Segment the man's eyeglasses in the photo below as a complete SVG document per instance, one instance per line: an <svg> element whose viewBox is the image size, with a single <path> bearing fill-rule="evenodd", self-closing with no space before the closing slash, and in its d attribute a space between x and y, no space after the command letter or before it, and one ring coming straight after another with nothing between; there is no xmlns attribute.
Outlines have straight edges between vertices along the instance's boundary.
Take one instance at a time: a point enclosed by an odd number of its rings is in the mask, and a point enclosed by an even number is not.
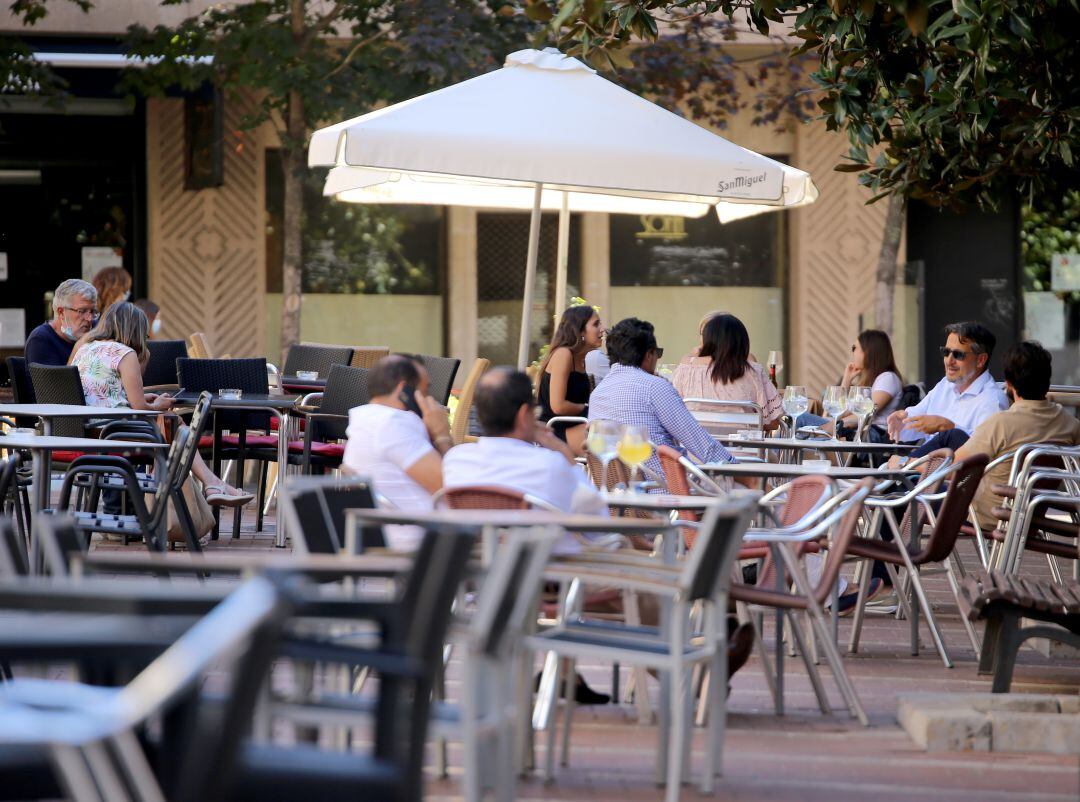
<svg viewBox="0 0 1080 802"><path fill-rule="evenodd" d="M60 309L70 311L77 315L85 317L92 317L95 311L95 307L80 308L64 307L60 307Z"/></svg>
<svg viewBox="0 0 1080 802"><path fill-rule="evenodd" d="M654 350L656 354L658 359L663 357L664 353L664 348L661 347L657 347L652 350Z"/></svg>
<svg viewBox="0 0 1080 802"><path fill-rule="evenodd" d="M940 352L943 358L947 358L951 357L957 361L963 361L971 352L948 348L944 346L940 348Z"/></svg>

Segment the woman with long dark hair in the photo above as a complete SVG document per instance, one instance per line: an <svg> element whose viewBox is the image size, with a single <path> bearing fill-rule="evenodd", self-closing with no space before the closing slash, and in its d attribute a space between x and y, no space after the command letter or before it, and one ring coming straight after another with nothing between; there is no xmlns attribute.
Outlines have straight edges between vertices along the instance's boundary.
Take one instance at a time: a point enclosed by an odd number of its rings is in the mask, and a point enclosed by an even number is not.
<svg viewBox="0 0 1080 802"><path fill-rule="evenodd" d="M750 343L749 334L743 322L733 315L722 313L708 316L701 329L701 346L697 354L685 356L676 369L673 378L674 387L683 398L699 398L724 401L751 401L762 409L762 424L767 431L778 427L783 411L780 397L761 365L750 360Z"/></svg>
<svg viewBox="0 0 1080 802"><path fill-rule="evenodd" d="M586 416L588 401L592 386L585 368L585 355L601 346L604 330L598 313L590 305L578 305L567 308L562 315L551 339L548 352L540 366L537 387L537 401L541 409L540 420L545 422L556 416ZM568 427L556 425L553 431L577 452L584 440L584 426Z"/></svg>
<svg viewBox="0 0 1080 802"><path fill-rule="evenodd" d="M887 438L887 417L899 407L903 385L899 370L896 365L890 338L883 330L865 330L859 334L851 348L852 357L845 369L841 385L846 392L853 386L871 387L871 398L875 405L875 412L871 422L871 438L877 443ZM852 415L843 421L848 425L858 424Z"/></svg>

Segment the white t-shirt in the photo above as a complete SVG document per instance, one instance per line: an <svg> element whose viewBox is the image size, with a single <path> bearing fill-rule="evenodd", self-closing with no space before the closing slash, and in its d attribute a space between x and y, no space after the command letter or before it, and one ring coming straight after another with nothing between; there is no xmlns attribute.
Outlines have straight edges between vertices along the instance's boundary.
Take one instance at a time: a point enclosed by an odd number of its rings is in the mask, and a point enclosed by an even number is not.
<svg viewBox="0 0 1080 802"><path fill-rule="evenodd" d="M601 349L595 349L587 353L585 357L585 369L586 373L593 377L597 385L608 373L610 369L610 361L608 355Z"/></svg>
<svg viewBox="0 0 1080 802"><path fill-rule="evenodd" d="M902 383L900 378L895 372L887 371L878 375L871 388L871 395L881 392L889 393L891 397L888 403L883 407L877 410L871 422L873 424L885 427L888 415L898 408L902 389Z"/></svg>
<svg viewBox="0 0 1080 802"><path fill-rule="evenodd" d="M343 466L350 472L367 477L372 481L374 489L388 499L399 509L422 511L432 510L431 494L407 474L406 470L434 450L422 419L412 412L397 409L380 404L368 404L350 409L347 431L348 438L343 458ZM417 526L386 526L384 530L390 547L397 550L415 550L424 532Z"/></svg>
<svg viewBox="0 0 1080 802"><path fill-rule="evenodd" d="M563 511L596 515L608 515L607 507L584 472L568 462L562 454L511 437L480 437L478 442L461 444L449 450L443 460L443 483L446 488L477 485L496 486L521 492L534 496ZM571 553L582 551L580 541L566 533L554 549L555 553Z"/></svg>

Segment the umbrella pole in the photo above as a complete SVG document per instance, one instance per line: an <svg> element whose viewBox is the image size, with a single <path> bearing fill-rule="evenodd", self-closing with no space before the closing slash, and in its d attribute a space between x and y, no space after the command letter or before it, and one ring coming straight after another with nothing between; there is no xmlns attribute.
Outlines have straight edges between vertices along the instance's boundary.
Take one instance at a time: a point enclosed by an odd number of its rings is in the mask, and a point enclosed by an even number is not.
<svg viewBox="0 0 1080 802"><path fill-rule="evenodd" d="M523 304L518 357L518 368L523 371L528 364L530 341L531 319L538 257L541 215L541 204L543 184L539 181L535 186L533 209L531 214L525 279L524 283Z"/></svg>
<svg viewBox="0 0 1080 802"><path fill-rule="evenodd" d="M559 216L559 221L557 245L557 257L556 290L554 308L555 315L559 316L567 303L567 282L570 227L570 216L568 204L568 192L563 191Z"/></svg>

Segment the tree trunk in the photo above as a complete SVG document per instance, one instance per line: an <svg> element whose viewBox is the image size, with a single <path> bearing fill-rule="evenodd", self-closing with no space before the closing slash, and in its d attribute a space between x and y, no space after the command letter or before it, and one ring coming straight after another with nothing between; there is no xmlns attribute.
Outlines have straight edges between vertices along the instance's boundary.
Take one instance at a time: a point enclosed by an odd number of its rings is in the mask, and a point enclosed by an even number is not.
<svg viewBox="0 0 1080 802"><path fill-rule="evenodd" d="M284 175L282 310L280 365L282 369L290 346L300 341L301 304L303 191L303 172L306 167L304 149L306 138L306 126L303 101L300 91L289 91L282 151ZM290 31L295 41L300 42L305 32L305 0L290 0Z"/></svg>
<svg viewBox="0 0 1080 802"><path fill-rule="evenodd" d="M897 271L897 257L902 236L905 202L903 196L895 193L889 196L882 242L876 272L875 315L876 326L891 337L893 332L894 302Z"/></svg>
<svg viewBox="0 0 1080 802"><path fill-rule="evenodd" d="M281 364L282 368L290 346L300 341L301 303L303 191L303 175L304 161L302 152L292 148L283 151L284 186L282 299L281 348Z"/></svg>

